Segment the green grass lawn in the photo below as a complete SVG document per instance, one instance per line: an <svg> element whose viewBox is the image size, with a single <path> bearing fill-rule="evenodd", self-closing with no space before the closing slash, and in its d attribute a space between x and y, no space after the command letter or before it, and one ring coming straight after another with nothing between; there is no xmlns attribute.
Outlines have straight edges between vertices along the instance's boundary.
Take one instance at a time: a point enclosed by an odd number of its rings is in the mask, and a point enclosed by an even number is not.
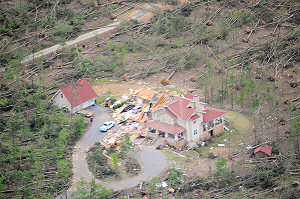
<svg viewBox="0 0 300 199"><path fill-rule="evenodd" d="M247 117L240 113L232 111L226 111L227 113L223 116L225 116L225 120L229 122L232 126L231 130L235 131L231 133L226 131L220 136L214 138L214 139L217 143L224 144L225 144L227 148L230 140L232 148L238 149L241 147L245 147L248 143L249 145L250 138L252 134L251 123ZM239 146L240 143L243 143L243 145ZM227 140L227 142L225 141L223 140Z"/></svg>
<svg viewBox="0 0 300 199"><path fill-rule="evenodd" d="M248 131L251 127L251 123L247 117L240 113L233 111L225 111L227 112L224 116L227 121L232 124L234 130L239 132Z"/></svg>
<svg viewBox="0 0 300 199"><path fill-rule="evenodd" d="M91 83L91 86L95 86L103 83L114 83L114 81L109 81L109 80L105 78L101 78L97 80L96 80Z"/></svg>
<svg viewBox="0 0 300 199"><path fill-rule="evenodd" d="M105 101L106 97L110 97L114 103L117 99L121 98L122 95L113 95L105 94L107 95L102 95L95 98L97 104L99 105L103 105L104 101ZM113 104L112 102L111 106Z"/></svg>
<svg viewBox="0 0 300 199"><path fill-rule="evenodd" d="M199 154L197 152L193 151L188 151L180 153L188 158L198 158L199 156Z"/></svg>
<svg viewBox="0 0 300 199"><path fill-rule="evenodd" d="M164 154L168 161L172 162L174 161L180 163L184 163L187 159L188 158L181 157L175 154L168 150L164 150L166 149L162 150L163 155Z"/></svg>
<svg viewBox="0 0 300 199"><path fill-rule="evenodd" d="M166 87L162 88L156 88L152 90L161 91L167 91L174 92L180 95L184 95L184 92L179 89L175 88L169 88Z"/></svg>

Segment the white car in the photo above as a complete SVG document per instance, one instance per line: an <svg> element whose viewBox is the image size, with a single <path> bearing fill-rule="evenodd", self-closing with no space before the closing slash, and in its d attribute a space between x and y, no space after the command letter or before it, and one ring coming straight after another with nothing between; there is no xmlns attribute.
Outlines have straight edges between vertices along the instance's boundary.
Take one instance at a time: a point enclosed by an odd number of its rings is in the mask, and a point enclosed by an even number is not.
<svg viewBox="0 0 300 199"><path fill-rule="evenodd" d="M100 131L105 132L112 128L115 124L115 122L113 121L109 121L105 122L100 128Z"/></svg>

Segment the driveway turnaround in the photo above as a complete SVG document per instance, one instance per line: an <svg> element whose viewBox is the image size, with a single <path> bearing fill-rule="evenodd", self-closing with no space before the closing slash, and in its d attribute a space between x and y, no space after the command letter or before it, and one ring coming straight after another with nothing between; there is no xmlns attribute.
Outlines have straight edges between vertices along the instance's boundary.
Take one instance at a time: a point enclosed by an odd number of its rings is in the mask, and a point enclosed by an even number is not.
<svg viewBox="0 0 300 199"><path fill-rule="evenodd" d="M75 191L77 182L83 177L88 181L90 181L94 178L93 174L89 171L87 162L86 158L87 150L91 147L97 142L101 141L108 134L99 131L99 127L106 121L113 120L111 114L107 108L101 107L97 105L88 108L88 110L93 112L96 114L93 121L92 125L76 144L73 153L72 157L73 171L73 177L72 184L68 191L58 196L57 198L74 198L69 195L74 191ZM142 170L140 174L134 177L120 181L102 182L96 179L96 183L99 183L103 185L107 188L112 189L116 191L127 189L133 187L137 185L142 181L147 181L158 175L165 169L167 165L167 161L164 155L153 147L145 146L140 146L139 154L137 158L141 166ZM118 128L117 124L114 128Z"/></svg>
<svg viewBox="0 0 300 199"><path fill-rule="evenodd" d="M141 146L140 156L139 156L138 160L142 168L142 172L138 176L124 180L119 181L115 182L109 182L101 183L107 188L111 188L115 191L123 190L126 189L134 187L143 181L148 181L152 179L154 177L158 175L164 170L167 165L167 161L164 155L153 147L145 146Z"/></svg>

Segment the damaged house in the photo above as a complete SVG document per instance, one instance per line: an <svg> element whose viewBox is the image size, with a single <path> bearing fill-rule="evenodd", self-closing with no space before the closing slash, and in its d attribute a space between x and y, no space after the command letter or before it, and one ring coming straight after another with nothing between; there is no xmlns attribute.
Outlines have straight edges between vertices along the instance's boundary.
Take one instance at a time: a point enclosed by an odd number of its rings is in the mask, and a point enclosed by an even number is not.
<svg viewBox="0 0 300 199"><path fill-rule="evenodd" d="M153 98L156 93L157 95L157 91L150 89L143 89L137 92L137 93L133 95L133 99L134 98L136 103L141 105L150 104L150 103Z"/></svg>
<svg viewBox="0 0 300 199"><path fill-rule="evenodd" d="M51 101L55 103L59 108L64 108L68 109L70 113L75 113L87 107L95 104L95 100L94 98L98 96L90 85L86 78L83 78L79 80L73 85L69 85L58 90L51 99Z"/></svg>
<svg viewBox="0 0 300 199"><path fill-rule="evenodd" d="M179 140L185 140L189 142L197 142L200 140L205 140L209 139L214 136L218 135L224 131L224 122L223 115L226 113L215 109L205 107L205 103L199 102L199 95L194 95L188 94L183 97L171 96L168 97L168 100L164 100L160 105L154 105L151 110L151 117L149 121L145 125L151 133L160 135L169 139Z"/></svg>

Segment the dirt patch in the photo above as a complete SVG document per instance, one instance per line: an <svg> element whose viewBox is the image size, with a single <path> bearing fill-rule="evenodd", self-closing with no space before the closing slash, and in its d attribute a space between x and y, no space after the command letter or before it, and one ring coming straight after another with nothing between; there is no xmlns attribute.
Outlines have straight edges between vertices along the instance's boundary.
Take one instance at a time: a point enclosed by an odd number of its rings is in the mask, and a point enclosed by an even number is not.
<svg viewBox="0 0 300 199"><path fill-rule="evenodd" d="M127 173L131 175L135 175L139 174L140 170L141 172L141 167L139 163L138 165L138 162L130 160L126 160L124 164L124 168Z"/></svg>
<svg viewBox="0 0 300 199"><path fill-rule="evenodd" d="M114 81L111 82L113 83L105 83L93 86L93 88L95 91L97 95L121 95L129 93L131 88L133 91L138 90L144 88L151 87L151 86L144 82L138 82L134 81L128 82L120 82L114 83Z"/></svg>
<svg viewBox="0 0 300 199"><path fill-rule="evenodd" d="M215 147L211 149L210 148L210 152L214 154L217 154L219 158L220 157L228 158L229 150L229 148L225 147Z"/></svg>
<svg viewBox="0 0 300 199"><path fill-rule="evenodd" d="M190 177L195 176L208 177L210 172L215 170L215 163L219 160L217 159L202 158L191 162L188 164L183 168L182 169L185 174Z"/></svg>
<svg viewBox="0 0 300 199"><path fill-rule="evenodd" d="M140 22L146 22L150 21L150 20L154 15L154 13L150 12L149 13L145 15L140 18L139 19Z"/></svg>

